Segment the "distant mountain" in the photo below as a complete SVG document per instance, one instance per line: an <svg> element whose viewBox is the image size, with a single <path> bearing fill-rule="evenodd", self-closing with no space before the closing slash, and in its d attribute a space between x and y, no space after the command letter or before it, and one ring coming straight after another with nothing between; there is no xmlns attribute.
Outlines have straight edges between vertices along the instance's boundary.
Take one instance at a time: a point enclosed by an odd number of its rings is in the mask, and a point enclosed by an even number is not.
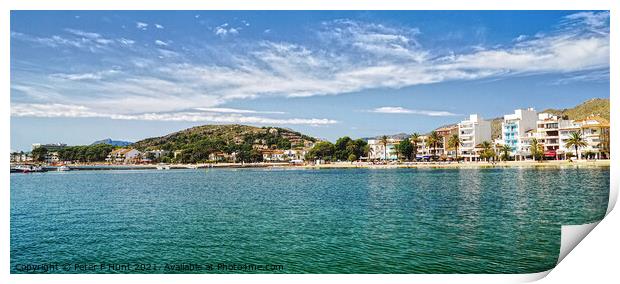
<svg viewBox="0 0 620 284"><path fill-rule="evenodd" d="M104 144L106 144L114 146L118 146L122 147L131 145L133 144L132 142L113 140L109 138L108 138L106 139L105 139L93 142L91 145Z"/></svg>
<svg viewBox="0 0 620 284"><path fill-rule="evenodd" d="M388 138L389 139L397 139L402 140L407 138L410 137L410 134L404 133L396 133L398 134L386 135ZM368 140L375 139L382 139L380 138L384 135L379 135L380 136L370 137L366 137L360 138L363 140L367 142Z"/></svg>

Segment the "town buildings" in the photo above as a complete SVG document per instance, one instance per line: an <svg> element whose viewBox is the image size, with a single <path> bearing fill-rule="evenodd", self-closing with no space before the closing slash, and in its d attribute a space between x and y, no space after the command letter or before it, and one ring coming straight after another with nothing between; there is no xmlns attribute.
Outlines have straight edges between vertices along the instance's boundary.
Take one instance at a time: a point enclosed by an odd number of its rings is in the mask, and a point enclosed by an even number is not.
<svg viewBox="0 0 620 284"><path fill-rule="evenodd" d="M471 114L468 120L461 121L458 125L458 133L462 144L459 150L461 157L468 161L473 161L479 159L479 149L476 149L478 145L485 141L491 141L491 123L482 119L482 117L477 114Z"/></svg>
<svg viewBox="0 0 620 284"><path fill-rule="evenodd" d="M529 145L526 133L531 130L536 130L538 117L536 112L532 107L527 109L516 109L513 114L504 115L504 119L502 123L502 144L510 146L512 150L511 155L519 159L522 159L529 155Z"/></svg>
<svg viewBox="0 0 620 284"><path fill-rule="evenodd" d="M388 138L385 144L379 139L368 139L369 151L369 160L398 160L398 155L396 152L396 145L402 141L398 139Z"/></svg>

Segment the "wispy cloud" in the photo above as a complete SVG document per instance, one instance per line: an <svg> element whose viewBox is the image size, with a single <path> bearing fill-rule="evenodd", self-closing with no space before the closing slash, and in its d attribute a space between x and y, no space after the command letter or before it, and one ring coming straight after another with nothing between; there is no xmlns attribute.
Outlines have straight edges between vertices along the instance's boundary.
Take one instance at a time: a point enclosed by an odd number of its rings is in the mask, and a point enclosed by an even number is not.
<svg viewBox="0 0 620 284"><path fill-rule="evenodd" d="M155 24L154 26L158 29L164 29L164 26L159 24Z"/></svg>
<svg viewBox="0 0 620 284"><path fill-rule="evenodd" d="M286 112L278 111L260 111L244 109L224 108L219 107L221 108L196 108L196 110L204 111L208 112L225 113L253 113L272 114L286 114Z"/></svg>
<svg viewBox="0 0 620 284"><path fill-rule="evenodd" d="M430 116L453 116L458 115L453 113L445 111L420 110L409 109L402 107L387 106L383 107L379 107L369 111L374 113L393 114L410 114Z"/></svg>
<svg viewBox="0 0 620 284"><path fill-rule="evenodd" d="M120 72L117 70L104 70L106 71L102 71L93 73L77 73L71 74L59 73L51 74L50 77L54 79L69 80L73 81L90 80L99 80L104 79L102 78L112 75L117 74Z"/></svg>
<svg viewBox="0 0 620 284"><path fill-rule="evenodd" d="M186 56L186 51L158 44L124 58L123 74L116 76L105 76L100 69L80 74L53 74L52 78L77 81L72 84L52 80L45 85L37 84L50 78L50 74L32 74L25 80L12 81L12 85L20 85L19 93L40 103L76 104L108 114L125 115L143 115L149 113L177 112L189 109L210 108L212 113L225 113L220 106L235 100L269 97L304 97L324 95L335 95L379 88L396 88L449 81L499 78L527 74L556 74L573 75L574 80L587 80L598 72L609 69L609 13L587 13L572 14L558 24L557 30L543 34L527 35L501 46L478 46L459 53L439 53L426 47L417 39L422 32L418 28L392 26L344 19L322 23L315 30L314 44L307 45L282 41L252 41L238 49L228 46L211 55L225 62L205 62ZM115 39L96 33L67 29L62 36L37 37L16 32L10 33L13 39L55 47L78 48L124 48L128 43L144 49L132 40L123 38ZM374 111L385 113L404 113L437 116L454 114L440 111L412 110L398 107L386 107ZM211 30L219 37L238 33L237 28L224 24ZM252 112L228 111L229 115L248 114ZM44 97L44 93L55 93L53 99ZM114 42L100 41L110 38Z"/></svg>
<svg viewBox="0 0 620 284"><path fill-rule="evenodd" d="M149 24L144 22L136 22L136 28L142 30L146 30L148 28Z"/></svg>
<svg viewBox="0 0 620 284"><path fill-rule="evenodd" d="M230 35L237 35L241 29L240 27L234 28L236 27L230 27L228 23L225 23L221 25L214 28L213 30L214 34L218 36L223 37Z"/></svg>
<svg viewBox="0 0 620 284"><path fill-rule="evenodd" d="M11 106L11 115L15 117L57 117L80 118L106 118L118 120L170 121L201 122L226 123L266 124L318 125L329 125L339 123L335 120L320 118L271 118L256 116L247 116L239 114L228 114L184 111L184 112L121 114L111 114L95 111L85 106L77 105L49 104L26 104L16 103Z"/></svg>
<svg viewBox="0 0 620 284"><path fill-rule="evenodd" d="M168 43L160 40L155 40L155 42L153 42L157 45L162 46L168 46Z"/></svg>

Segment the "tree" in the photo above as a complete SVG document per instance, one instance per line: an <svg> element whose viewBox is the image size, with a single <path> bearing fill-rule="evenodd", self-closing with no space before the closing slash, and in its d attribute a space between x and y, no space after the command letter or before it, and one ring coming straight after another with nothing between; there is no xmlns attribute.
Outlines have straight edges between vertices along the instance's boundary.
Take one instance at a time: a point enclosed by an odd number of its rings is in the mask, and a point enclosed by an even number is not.
<svg viewBox="0 0 620 284"><path fill-rule="evenodd" d="M413 146L409 139L403 139L398 145L399 154L407 160L410 160L413 152Z"/></svg>
<svg viewBox="0 0 620 284"><path fill-rule="evenodd" d="M579 158L578 149L581 147L585 147L588 145L584 140L582 137L581 131L577 131L579 132L574 132L570 134L569 139L567 139L566 143L566 147L569 148L574 147L575 151L575 156Z"/></svg>
<svg viewBox="0 0 620 284"><path fill-rule="evenodd" d="M460 139L458 134L454 134L449 138L448 142L448 146L453 149L455 149L455 158L458 162L458 150L461 145L462 147L462 143Z"/></svg>
<svg viewBox="0 0 620 284"><path fill-rule="evenodd" d="M509 154L512 150L512 148L506 144L505 144L501 146L499 150L503 153L501 157L503 159L501 160L507 161L509 158L510 157Z"/></svg>
<svg viewBox="0 0 620 284"><path fill-rule="evenodd" d="M316 143L313 148L308 151L307 156L311 159L332 160L334 157L335 148L334 144L331 143L327 141L323 141Z"/></svg>
<svg viewBox="0 0 620 284"><path fill-rule="evenodd" d="M427 140L427 146L433 148L433 152L432 155L433 159L434 159L436 155L436 151L439 141L440 143L441 138L437 132L436 131L432 131L428 137Z"/></svg>
<svg viewBox="0 0 620 284"><path fill-rule="evenodd" d="M417 158L418 144L420 141L420 135L417 133L413 133L410 138L412 144L413 150L412 154L413 156L413 160L416 160Z"/></svg>
<svg viewBox="0 0 620 284"><path fill-rule="evenodd" d="M384 160L387 160L387 151L388 137L384 135L384 136L381 137L380 141L383 146L384 150Z"/></svg>
<svg viewBox="0 0 620 284"><path fill-rule="evenodd" d="M480 158L484 159L490 162L491 158L495 157L495 152L493 151L491 143L487 141L483 141L480 145L482 149L482 151L480 154Z"/></svg>
<svg viewBox="0 0 620 284"><path fill-rule="evenodd" d="M353 162L357 160L359 158L354 154L350 154L348 158L348 161Z"/></svg>
<svg viewBox="0 0 620 284"><path fill-rule="evenodd" d="M348 159L349 154L351 154L349 144L353 142L353 141L350 137L346 136L339 138L334 145L335 149L335 158L339 160L343 160L343 161Z"/></svg>
<svg viewBox="0 0 620 284"><path fill-rule="evenodd" d="M531 142L530 143L530 151L534 161L538 161L536 160L542 161L543 152L542 149L542 144L538 142L539 141L535 138L532 138Z"/></svg>
<svg viewBox="0 0 620 284"><path fill-rule="evenodd" d="M48 152L46 148L42 147L35 147L37 148L33 149L31 153L34 161L42 162L45 161L45 158Z"/></svg>

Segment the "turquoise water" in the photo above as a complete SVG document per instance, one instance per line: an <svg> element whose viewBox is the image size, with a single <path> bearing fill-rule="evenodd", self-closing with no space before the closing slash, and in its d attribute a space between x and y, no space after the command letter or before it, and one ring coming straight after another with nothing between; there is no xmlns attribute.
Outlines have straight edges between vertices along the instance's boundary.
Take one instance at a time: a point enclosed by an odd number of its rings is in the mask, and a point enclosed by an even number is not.
<svg viewBox="0 0 620 284"><path fill-rule="evenodd" d="M544 271L555 266L559 252L560 224L582 224L602 219L607 207L609 188L609 168L571 169L402 169L379 170L361 169L299 170L266 169L95 171L30 174L11 174L11 273L24 273L23 266L50 263L70 268L47 271L53 273L173 273L180 271L164 269L166 264L213 264L213 270L190 271L185 273L524 273ZM129 264L130 270L74 270L75 264ZM219 263L269 265L270 270L219 270ZM139 266L150 270L136 270Z"/></svg>

